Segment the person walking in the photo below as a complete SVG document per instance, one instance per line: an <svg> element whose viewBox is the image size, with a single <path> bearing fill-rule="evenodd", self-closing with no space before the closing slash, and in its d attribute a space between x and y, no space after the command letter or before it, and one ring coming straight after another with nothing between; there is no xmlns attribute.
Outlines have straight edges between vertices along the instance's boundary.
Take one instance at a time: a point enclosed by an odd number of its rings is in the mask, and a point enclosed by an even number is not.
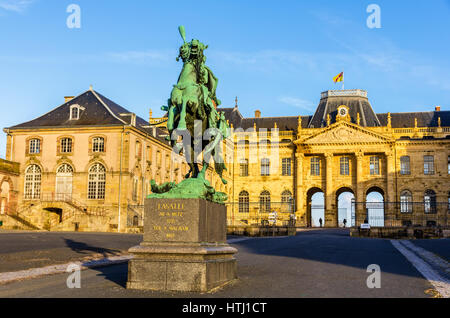
<svg viewBox="0 0 450 318"><path fill-rule="evenodd" d="M347 221L345 218L343 221L344 228L346 228Z"/></svg>
<svg viewBox="0 0 450 318"><path fill-rule="evenodd" d="M322 229L322 224L323 222L322 218L319 219L320 226Z"/></svg>

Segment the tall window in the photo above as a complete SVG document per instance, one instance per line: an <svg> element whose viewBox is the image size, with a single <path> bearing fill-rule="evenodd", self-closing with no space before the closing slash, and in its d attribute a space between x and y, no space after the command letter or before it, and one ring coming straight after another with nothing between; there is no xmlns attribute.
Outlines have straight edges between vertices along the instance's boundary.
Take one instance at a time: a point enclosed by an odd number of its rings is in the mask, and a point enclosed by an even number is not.
<svg viewBox="0 0 450 318"><path fill-rule="evenodd" d="M135 146L136 147L135 151L135 155L137 158L141 158L141 143L138 141L136 141Z"/></svg>
<svg viewBox="0 0 450 318"><path fill-rule="evenodd" d="M133 190L132 197L133 195L133 200L136 201L138 200L138 184L139 182L138 177L134 177L133 184Z"/></svg>
<svg viewBox="0 0 450 318"><path fill-rule="evenodd" d="M72 139L70 138L64 138L60 141L61 143L60 145L61 153L71 153L72 151Z"/></svg>
<svg viewBox="0 0 450 318"><path fill-rule="evenodd" d="M282 161L282 175L285 176L291 176L291 158L283 158Z"/></svg>
<svg viewBox="0 0 450 318"><path fill-rule="evenodd" d="M287 190L283 192L281 196L282 206L282 212L292 213L293 211L293 200L292 193L289 191Z"/></svg>
<svg viewBox="0 0 450 318"><path fill-rule="evenodd" d="M261 160L261 176L269 176L270 174L270 160L268 158L264 158L262 159Z"/></svg>
<svg viewBox="0 0 450 318"><path fill-rule="evenodd" d="M29 142L29 154L39 154L41 151L41 143L40 139L31 139Z"/></svg>
<svg viewBox="0 0 450 318"><path fill-rule="evenodd" d="M96 163L89 169L88 184L88 199L105 199L106 172L105 168L101 163Z"/></svg>
<svg viewBox="0 0 450 318"><path fill-rule="evenodd" d="M410 191L406 190L402 192L400 196L400 207L401 213L411 213L412 211L412 195Z"/></svg>
<svg viewBox="0 0 450 318"><path fill-rule="evenodd" d="M40 198L41 186L41 179L42 179L40 167L36 165L32 165L27 168L25 175L25 190L24 188L25 199L30 200L38 199Z"/></svg>
<svg viewBox="0 0 450 318"><path fill-rule="evenodd" d="M428 155L426 156L424 156L424 174L427 175L433 175L434 173L434 156Z"/></svg>
<svg viewBox="0 0 450 318"><path fill-rule="evenodd" d="M450 174L450 156L448 156L447 161L447 173Z"/></svg>
<svg viewBox="0 0 450 318"><path fill-rule="evenodd" d="M239 212L242 213L248 213L249 211L249 193L246 191L241 191L239 195Z"/></svg>
<svg viewBox="0 0 450 318"><path fill-rule="evenodd" d="M267 191L263 191L260 195L260 212L264 213L266 212L270 212L271 200L270 193Z"/></svg>
<svg viewBox="0 0 450 318"><path fill-rule="evenodd" d="M448 174L450 174L450 156L448 156Z"/></svg>
<svg viewBox="0 0 450 318"><path fill-rule="evenodd" d="M320 158L318 157L312 157L311 160L311 175L314 176L320 176Z"/></svg>
<svg viewBox="0 0 450 318"><path fill-rule="evenodd" d="M377 156L374 156L370 157L370 175L379 175L380 170L379 169L379 157Z"/></svg>
<svg viewBox="0 0 450 318"><path fill-rule="evenodd" d="M100 137L94 137L92 141L92 151L95 152L104 152L105 146L104 138Z"/></svg>
<svg viewBox="0 0 450 318"><path fill-rule="evenodd" d="M246 159L241 159L240 164L240 176L243 177L247 177L249 175L248 168L248 160Z"/></svg>
<svg viewBox="0 0 450 318"><path fill-rule="evenodd" d="M428 190L425 192L424 199L424 209L425 213L436 213L436 193L432 190Z"/></svg>
<svg viewBox="0 0 450 318"><path fill-rule="evenodd" d="M410 157L408 156L402 156L400 159L400 174L403 175L410 175Z"/></svg>
<svg viewBox="0 0 450 318"><path fill-rule="evenodd" d="M340 174L346 176L347 176L351 173L348 172L350 171L349 164L349 157L341 157L340 160Z"/></svg>

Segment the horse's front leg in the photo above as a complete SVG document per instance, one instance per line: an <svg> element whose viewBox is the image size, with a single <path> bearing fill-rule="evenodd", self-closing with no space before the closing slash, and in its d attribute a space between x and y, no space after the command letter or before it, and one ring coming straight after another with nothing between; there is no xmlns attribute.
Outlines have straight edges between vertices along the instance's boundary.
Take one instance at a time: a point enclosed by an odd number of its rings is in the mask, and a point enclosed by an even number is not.
<svg viewBox="0 0 450 318"><path fill-rule="evenodd" d="M203 161L203 165L202 170L199 172L198 177L199 178L200 178L204 180L207 180L205 179L207 168L208 170L209 165L210 164L205 161Z"/></svg>

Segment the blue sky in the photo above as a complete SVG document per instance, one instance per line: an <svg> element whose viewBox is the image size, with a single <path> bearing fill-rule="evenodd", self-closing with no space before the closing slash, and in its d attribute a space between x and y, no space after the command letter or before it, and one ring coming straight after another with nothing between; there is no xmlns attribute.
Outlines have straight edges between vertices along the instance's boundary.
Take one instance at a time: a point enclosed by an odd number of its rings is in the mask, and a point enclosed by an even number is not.
<svg viewBox="0 0 450 318"><path fill-rule="evenodd" d="M61 104L65 95L78 95L93 85L96 90L144 118L148 118L148 108L153 108L155 115L160 115L159 107L164 103L177 79L181 65L175 61L181 40L176 27L181 24L185 25L188 39L197 38L208 45L207 62L219 79L218 96L224 106L234 106L234 98L238 95L240 111L246 116L253 116L254 109L261 109L263 116L306 115L313 113L323 90L341 87L332 83L332 77L345 70L345 88L359 88L368 90L370 100L376 112L430 111L438 104L447 111L450 107L450 0L416 1L357 1L351 0L329 1L254 1L250 0L166 1L133 0L125 1L100 0L0 0L0 127L6 127L30 120ZM366 8L371 2L381 7L381 29L369 29L366 24L367 16ZM69 29L66 25L68 14L65 9L73 3L81 7L81 29ZM3 133L0 142L0 158L5 154L5 137Z"/></svg>

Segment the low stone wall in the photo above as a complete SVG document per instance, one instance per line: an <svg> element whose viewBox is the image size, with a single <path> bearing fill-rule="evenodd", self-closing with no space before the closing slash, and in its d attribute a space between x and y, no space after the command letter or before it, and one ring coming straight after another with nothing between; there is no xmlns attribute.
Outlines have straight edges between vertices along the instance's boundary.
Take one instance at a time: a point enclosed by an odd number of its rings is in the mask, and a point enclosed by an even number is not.
<svg viewBox="0 0 450 318"><path fill-rule="evenodd" d="M261 226L227 226L227 234L230 235L249 236L253 237L276 236L296 236L296 227L278 226L269 226L265 227Z"/></svg>
<svg viewBox="0 0 450 318"><path fill-rule="evenodd" d="M350 236L355 237L385 238L388 239L423 239L446 238L450 238L450 229L446 228L428 227L373 227L369 229L351 228L350 232Z"/></svg>

